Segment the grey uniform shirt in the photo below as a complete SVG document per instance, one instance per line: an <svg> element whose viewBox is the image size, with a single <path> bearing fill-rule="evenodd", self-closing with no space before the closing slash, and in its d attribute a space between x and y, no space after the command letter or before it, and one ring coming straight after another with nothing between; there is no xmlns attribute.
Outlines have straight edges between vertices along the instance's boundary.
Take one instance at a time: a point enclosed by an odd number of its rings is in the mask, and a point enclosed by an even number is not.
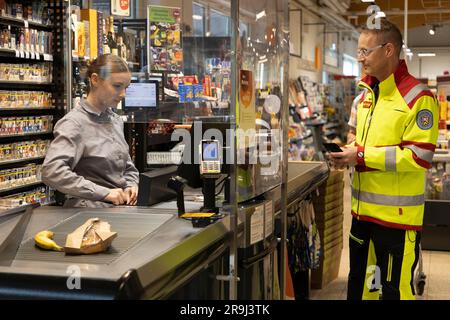
<svg viewBox="0 0 450 320"><path fill-rule="evenodd" d="M124 137L123 130L123 121L119 116L109 109L99 114L90 106L86 100L82 100L79 104L56 124L54 131L55 138L49 148L42 169L42 179L44 183L65 194L74 197L94 201L102 201L109 193L111 189L138 186L139 174L132 161L129 154L129 147Z"/></svg>

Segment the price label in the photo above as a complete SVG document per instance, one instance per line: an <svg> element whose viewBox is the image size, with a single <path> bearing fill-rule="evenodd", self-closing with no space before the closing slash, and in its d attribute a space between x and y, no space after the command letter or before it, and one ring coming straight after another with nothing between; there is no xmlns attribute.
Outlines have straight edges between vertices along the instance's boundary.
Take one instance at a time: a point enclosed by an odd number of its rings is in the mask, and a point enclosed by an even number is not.
<svg viewBox="0 0 450 320"><path fill-rule="evenodd" d="M24 20L24 24L25 28L28 28L29 27L28 20Z"/></svg>
<svg viewBox="0 0 450 320"><path fill-rule="evenodd" d="M38 53L36 53L36 60L40 60L40 54Z"/></svg>
<svg viewBox="0 0 450 320"><path fill-rule="evenodd" d="M31 52L31 59L35 59L35 55L34 52Z"/></svg>
<svg viewBox="0 0 450 320"><path fill-rule="evenodd" d="M53 56L49 54L44 54L44 61L53 61Z"/></svg>
<svg viewBox="0 0 450 320"><path fill-rule="evenodd" d="M22 51L20 51L20 58L24 58L25 56L24 52Z"/></svg>
<svg viewBox="0 0 450 320"><path fill-rule="evenodd" d="M14 50L15 52L15 57L17 57L18 58L20 54L18 50Z"/></svg>
<svg viewBox="0 0 450 320"><path fill-rule="evenodd" d="M25 53L25 58L28 59L30 58L30 54L27 50Z"/></svg>

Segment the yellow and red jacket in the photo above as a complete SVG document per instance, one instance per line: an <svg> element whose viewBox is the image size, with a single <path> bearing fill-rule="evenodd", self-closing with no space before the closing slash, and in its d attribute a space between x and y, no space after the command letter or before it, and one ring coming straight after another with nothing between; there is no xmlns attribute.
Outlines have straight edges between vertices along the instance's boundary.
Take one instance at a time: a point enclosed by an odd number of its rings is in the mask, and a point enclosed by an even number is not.
<svg viewBox="0 0 450 320"><path fill-rule="evenodd" d="M377 223L388 227L413 230L421 230L423 221L425 184L426 169L430 168L438 136L439 106L434 96L427 87L408 73L405 61L401 60L397 70L381 83L374 77L368 76L359 83L359 87L367 89L358 106L356 145L358 149L357 156L357 163L352 185L352 214L358 219ZM379 94L376 104L373 88L378 84Z"/></svg>

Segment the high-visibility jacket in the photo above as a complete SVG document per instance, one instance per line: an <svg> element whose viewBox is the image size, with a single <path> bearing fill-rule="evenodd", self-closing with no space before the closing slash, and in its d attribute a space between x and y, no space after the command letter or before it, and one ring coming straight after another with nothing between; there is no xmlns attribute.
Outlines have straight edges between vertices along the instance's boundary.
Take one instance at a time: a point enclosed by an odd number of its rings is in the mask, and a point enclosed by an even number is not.
<svg viewBox="0 0 450 320"><path fill-rule="evenodd" d="M368 76L359 82L359 87L367 89L358 106L356 143L357 149L357 163L352 185L352 214L358 219L377 223L388 227L413 230L421 230L423 221L425 184L426 169L430 168L438 136L439 107L435 97L426 86L409 74L405 61L401 60L397 70L381 83L374 77ZM379 95L376 104L373 87L378 83Z"/></svg>

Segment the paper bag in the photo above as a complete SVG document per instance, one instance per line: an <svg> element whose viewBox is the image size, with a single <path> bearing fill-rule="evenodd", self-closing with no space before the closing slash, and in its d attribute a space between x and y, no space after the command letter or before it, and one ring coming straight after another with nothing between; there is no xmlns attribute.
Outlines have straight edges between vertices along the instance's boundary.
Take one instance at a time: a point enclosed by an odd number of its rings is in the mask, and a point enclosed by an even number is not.
<svg viewBox="0 0 450 320"><path fill-rule="evenodd" d="M102 221L98 218L87 219L85 223L67 236L66 243L64 248L65 254L91 254L106 251L113 241L117 236L117 232L112 232L110 224L108 222Z"/></svg>

